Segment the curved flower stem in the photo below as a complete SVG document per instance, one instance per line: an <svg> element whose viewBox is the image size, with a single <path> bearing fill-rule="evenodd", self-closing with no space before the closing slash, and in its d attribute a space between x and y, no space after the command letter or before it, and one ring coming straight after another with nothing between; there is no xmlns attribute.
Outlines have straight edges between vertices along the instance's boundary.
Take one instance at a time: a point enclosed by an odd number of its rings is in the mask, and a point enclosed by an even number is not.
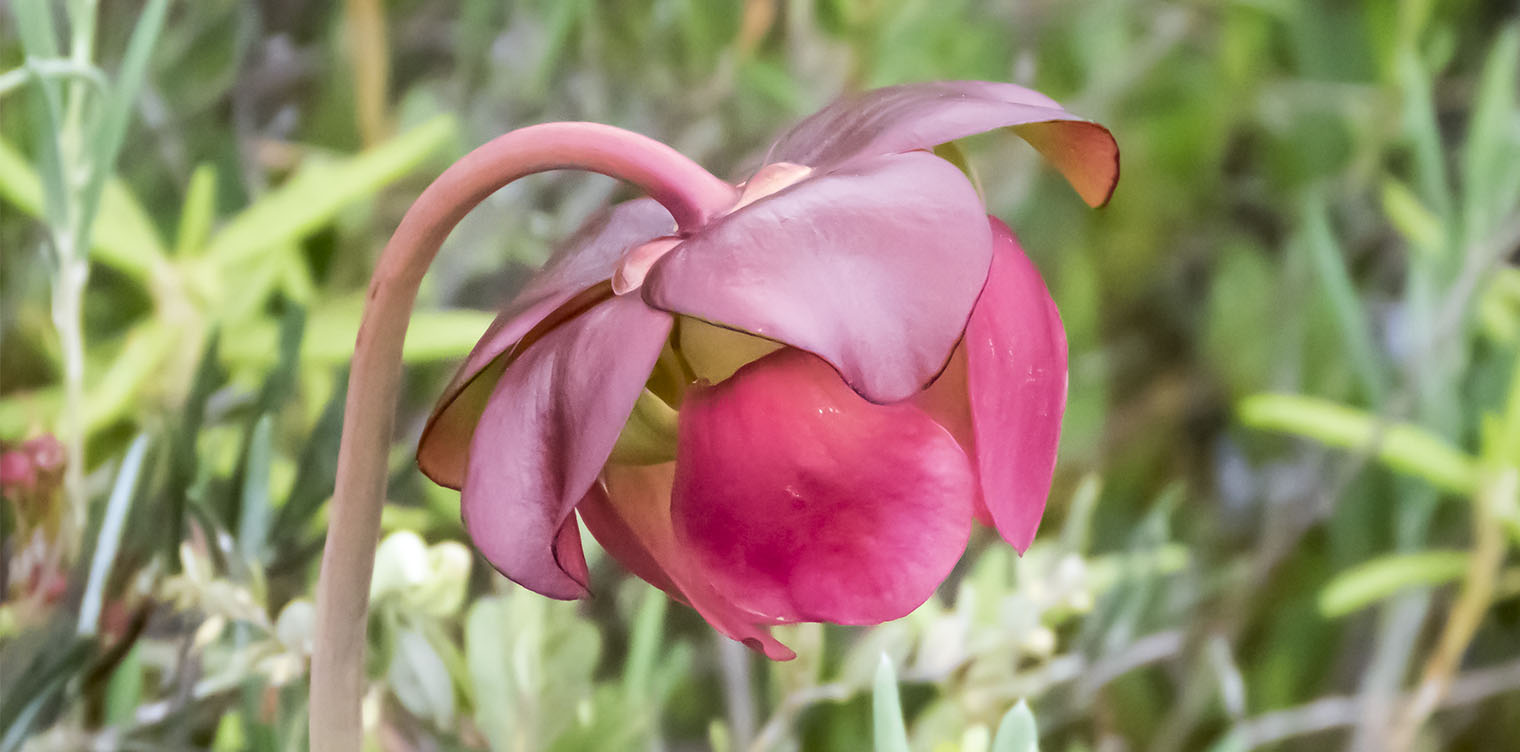
<svg viewBox="0 0 1520 752"><path fill-rule="evenodd" d="M317 592L316 637L311 669L310 748L320 752L357 752L362 736L360 712L369 586L386 483L387 458L402 367L403 340L420 281L449 232L469 211L502 186L529 174L563 168L588 170L623 179L645 190L671 212L682 232L696 228L735 203L738 191L674 150L654 140L610 126L587 123L552 123L515 130L488 142L449 167L411 206L384 250L371 282L352 361L336 480Z"/></svg>

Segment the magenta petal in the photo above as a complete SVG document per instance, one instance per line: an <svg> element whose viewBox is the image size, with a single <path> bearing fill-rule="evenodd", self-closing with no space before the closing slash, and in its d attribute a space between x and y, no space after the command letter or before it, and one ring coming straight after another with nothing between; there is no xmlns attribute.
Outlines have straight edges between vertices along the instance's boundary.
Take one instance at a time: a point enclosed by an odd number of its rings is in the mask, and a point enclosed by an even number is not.
<svg viewBox="0 0 1520 752"><path fill-rule="evenodd" d="M664 256L650 271L643 287L644 298L653 306L758 335L813 352L833 365L853 388L875 402L895 402L919 391L943 368L966 323L990 262L991 243L983 206L968 180L948 162L922 152L880 157L834 173L807 179L723 217Z"/></svg>
<svg viewBox="0 0 1520 752"><path fill-rule="evenodd" d="M827 621L846 624L873 624L903 616L927 600L960 558L969 534L975 483L966 455L947 431L910 403L874 405L849 390L828 366L808 353L786 348L751 364L717 386L691 388L683 404L671 511L678 540L692 551L711 583L741 609L780 621Z"/></svg>
<svg viewBox="0 0 1520 752"><path fill-rule="evenodd" d="M1110 133L1102 126L1072 115L1043 94L1012 84L974 81L952 81L910 84L877 89L845 97L803 121L774 144L765 161L798 163L825 170L863 158L932 147L963 137L1007 127L1026 140L1057 167L1087 203L1096 206L1106 203L1118 179L1118 148Z"/></svg>
<svg viewBox="0 0 1520 752"><path fill-rule="evenodd" d="M588 528L608 552L633 573L690 605L718 631L759 651L774 660L789 660L796 655L774 638L753 614L743 612L720 593L697 569L690 552L678 543L672 527L670 504L674 467L672 463L650 466L610 466L605 470L606 488L594 487L578 508Z"/></svg>
<svg viewBox="0 0 1520 752"><path fill-rule="evenodd" d="M1067 343L1058 311L1036 267L1023 252L1005 224L992 219L996 248L987 284L973 312L966 331L967 380L982 493L1000 535L1022 553L1032 542L1046 503L1054 471L1067 390Z"/></svg>
<svg viewBox="0 0 1520 752"><path fill-rule="evenodd" d="M586 495L607 459L651 371L673 322L669 314L647 308L636 296L606 299L544 335L504 370L481 415L471 439L461 502L465 526L480 553L508 578L545 595L560 598L576 598L584 592L584 561L567 544L553 545L578 502ZM558 555L570 555L571 561L560 562Z"/></svg>
<svg viewBox="0 0 1520 752"><path fill-rule="evenodd" d="M457 372L439 400L423 434L417 454L420 469L437 484L459 489L465 477L465 449L502 365L501 356L510 355L529 334L540 334L577 312L576 299L612 277L626 249L669 232L676 226L667 211L652 199L641 199L619 204L595 216L564 244L494 321Z"/></svg>

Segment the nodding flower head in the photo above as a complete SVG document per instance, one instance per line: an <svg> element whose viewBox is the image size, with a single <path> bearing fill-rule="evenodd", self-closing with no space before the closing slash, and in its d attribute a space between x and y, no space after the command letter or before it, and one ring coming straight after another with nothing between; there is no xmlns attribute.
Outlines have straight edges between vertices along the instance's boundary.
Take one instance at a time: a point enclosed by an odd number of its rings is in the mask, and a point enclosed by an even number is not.
<svg viewBox="0 0 1520 752"><path fill-rule="evenodd" d="M1089 205L1106 203L1118 176L1118 150L1107 129L1069 114L1044 95L1006 83L946 82L889 87L843 99L807 119L776 142L758 172L734 190L732 206L682 226L654 199L631 200L600 213L560 249L489 328L440 400L419 445L419 465L434 481L461 490L464 521L476 546L507 578L548 596L575 599L588 591L580 523L627 569L698 610L717 630L779 659L793 654L769 634L768 625L813 621L868 625L903 616L929 598L962 554L974 519L992 526L1021 552L1033 538L1050 487L1066 393L1066 342L1060 319L1041 277L1006 226L990 217L967 175L932 150L958 138L1005 127L1023 138L1059 169Z"/></svg>

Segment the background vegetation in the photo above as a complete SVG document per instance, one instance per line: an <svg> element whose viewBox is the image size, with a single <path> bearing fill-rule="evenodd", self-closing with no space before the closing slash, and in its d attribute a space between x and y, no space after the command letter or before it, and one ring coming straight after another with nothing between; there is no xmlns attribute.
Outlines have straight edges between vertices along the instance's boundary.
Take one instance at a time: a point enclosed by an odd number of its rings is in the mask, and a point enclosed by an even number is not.
<svg viewBox="0 0 1520 752"><path fill-rule="evenodd" d="M0 9L0 434L20 475L6 475L0 566L0 749L300 749L312 594L339 427L342 383L369 267L406 205L453 157L509 128L553 119L601 120L662 138L722 175L741 177L779 130L847 89L942 77L1010 80L1035 86L1117 133L1126 174L1110 207L1092 213L1014 138L982 136L967 144L993 209L1016 229L1053 286L1072 342L1071 402L1051 509L1034 549L1021 559L983 530L942 595L905 620L875 628L788 627L798 660L774 665L716 637L689 611L592 552L594 600L554 603L508 584L465 547L454 494L426 483L410 460L423 417L458 359L522 280L589 211L627 192L606 178L549 174L504 189L460 227L428 279L415 321L376 582L367 713L376 750L619 750L1029 750L1037 729L1042 750L1501 749L1520 737L1520 268L1520 12L1507 0L1068 0L747 0L344 1L10 0Z"/></svg>

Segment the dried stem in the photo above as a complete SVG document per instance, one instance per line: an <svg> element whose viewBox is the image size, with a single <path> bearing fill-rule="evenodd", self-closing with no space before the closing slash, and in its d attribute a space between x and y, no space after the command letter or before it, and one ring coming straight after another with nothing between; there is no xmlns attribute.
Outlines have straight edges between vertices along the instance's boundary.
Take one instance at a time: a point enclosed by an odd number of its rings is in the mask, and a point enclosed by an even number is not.
<svg viewBox="0 0 1520 752"><path fill-rule="evenodd" d="M316 640L312 663L310 715L311 749L327 752L357 752L362 736L360 712L369 586L385 489L386 463L401 375L402 342L421 279L449 232L472 209L500 187L529 174L563 168L590 170L626 180L645 190L669 210L683 231L698 227L735 202L736 190L662 143L617 128L589 123L552 123L520 129L494 139L455 163L428 187L409 210L383 252L372 279L352 361L337 475L317 593Z"/></svg>

